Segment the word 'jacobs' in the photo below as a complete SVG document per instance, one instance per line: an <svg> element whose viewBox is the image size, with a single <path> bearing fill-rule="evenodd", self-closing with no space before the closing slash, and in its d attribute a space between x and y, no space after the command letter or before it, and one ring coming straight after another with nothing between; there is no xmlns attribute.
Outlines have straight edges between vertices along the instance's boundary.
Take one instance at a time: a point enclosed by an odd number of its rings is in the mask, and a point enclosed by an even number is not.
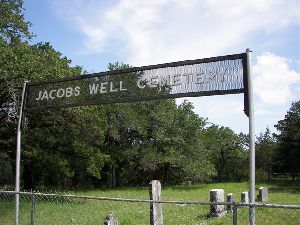
<svg viewBox="0 0 300 225"><path fill-rule="evenodd" d="M35 99L38 101L49 100L53 100L53 99L66 97L67 98L74 96L79 96L80 94L80 87L78 86L74 87L76 88L70 87L68 87L64 89L63 88L55 89L49 91L45 90L43 91L39 91L38 97Z"/></svg>

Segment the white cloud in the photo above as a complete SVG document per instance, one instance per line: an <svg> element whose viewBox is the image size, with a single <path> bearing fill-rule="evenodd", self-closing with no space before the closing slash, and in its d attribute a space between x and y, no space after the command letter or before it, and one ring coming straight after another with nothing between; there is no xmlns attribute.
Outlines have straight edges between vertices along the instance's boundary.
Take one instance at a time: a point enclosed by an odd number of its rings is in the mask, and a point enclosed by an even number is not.
<svg viewBox="0 0 300 225"><path fill-rule="evenodd" d="M69 23L85 35L85 46L87 51L92 52L114 51L120 53L123 60L136 66L178 60L198 58L222 54L229 49L236 48L255 32L263 30L267 32L284 27L293 22L298 22L297 0L284 1L274 0L246 0L242 1L230 0L206 0L202 1L190 0L183 1L177 0L162 0L158 1L148 0L143 1L137 0L121 0L116 3L104 6L102 1L90 1L76 0L72 5L63 3L65 1L56 1L55 8L64 18L68 18Z"/></svg>
<svg viewBox="0 0 300 225"><path fill-rule="evenodd" d="M208 122L210 122L218 125L223 126L229 127L237 132L237 133L241 132L248 133L248 120L247 116L243 112L244 107L243 102L244 99L242 93L237 95L214 96L183 98L176 100L177 104L183 103L184 98L193 103L194 107L194 111L200 116L204 118L208 118Z"/></svg>
<svg viewBox="0 0 300 225"><path fill-rule="evenodd" d="M254 82L254 92L260 99L263 103L273 105L280 105L288 103L294 97L292 87L296 84L299 88L300 82L300 74L290 68L289 67L289 60L285 58L278 56L268 52L266 52L257 57L257 64L253 66Z"/></svg>
<svg viewBox="0 0 300 225"><path fill-rule="evenodd" d="M99 53L99 59L107 53L117 55L120 60L135 66L206 57L228 54L239 51L244 51L247 46L255 47L251 38L259 41L258 46L267 46L268 50L273 46L278 44L277 40L273 40L273 34L286 27L295 24L299 27L299 0L245 0L241 1L235 0L150 0L122 0L118 1L76 0L71 1L52 0L53 8L61 18L83 36L82 47L85 53ZM299 87L295 87L299 81L299 72L292 71L288 59L269 53L265 53L257 58L257 62L253 69L255 77L254 82L257 129L261 133L266 126L270 127L283 117L291 101L295 99L296 91L300 92ZM200 116L208 117L211 122L230 127L237 131L247 132L248 122L243 112L243 95L238 95L197 98L189 98L194 104L195 110Z"/></svg>

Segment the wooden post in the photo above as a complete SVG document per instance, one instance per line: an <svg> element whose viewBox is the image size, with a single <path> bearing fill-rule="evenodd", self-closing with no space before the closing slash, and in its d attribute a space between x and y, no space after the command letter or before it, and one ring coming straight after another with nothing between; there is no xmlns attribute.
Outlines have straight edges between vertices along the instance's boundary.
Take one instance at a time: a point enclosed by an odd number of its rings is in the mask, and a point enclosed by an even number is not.
<svg viewBox="0 0 300 225"><path fill-rule="evenodd" d="M150 225L163 225L163 218L162 207L162 203L156 203L150 202ZM157 201L162 201L161 194L161 183L157 180L152 180L149 185L149 188L150 200Z"/></svg>

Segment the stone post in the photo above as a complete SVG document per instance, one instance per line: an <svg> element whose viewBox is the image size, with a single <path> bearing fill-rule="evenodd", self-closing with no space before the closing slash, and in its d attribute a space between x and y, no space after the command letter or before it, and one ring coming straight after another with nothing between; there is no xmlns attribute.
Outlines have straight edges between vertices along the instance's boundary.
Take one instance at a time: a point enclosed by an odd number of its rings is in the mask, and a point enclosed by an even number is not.
<svg viewBox="0 0 300 225"><path fill-rule="evenodd" d="M224 190L222 189L214 189L210 190L210 202L224 202ZM224 209L224 205L211 205L210 208L210 215L214 217L220 217L224 215L225 213Z"/></svg>
<svg viewBox="0 0 300 225"><path fill-rule="evenodd" d="M268 201L268 188L266 187L260 187L259 190L258 201L262 201L263 202Z"/></svg>
<svg viewBox="0 0 300 225"><path fill-rule="evenodd" d="M233 193L229 193L228 195L227 193L227 202L232 203L235 201L235 195ZM233 207L233 205L227 205L227 211L232 211Z"/></svg>
<svg viewBox="0 0 300 225"><path fill-rule="evenodd" d="M163 218L162 207L162 203L156 203L150 202L150 225L163 225ZM149 185L149 188L150 200L158 201L162 201L161 194L161 183L157 180L152 180Z"/></svg>
<svg viewBox="0 0 300 225"><path fill-rule="evenodd" d="M249 204L249 193L247 190L246 192L242 192L241 195L241 202L247 204Z"/></svg>

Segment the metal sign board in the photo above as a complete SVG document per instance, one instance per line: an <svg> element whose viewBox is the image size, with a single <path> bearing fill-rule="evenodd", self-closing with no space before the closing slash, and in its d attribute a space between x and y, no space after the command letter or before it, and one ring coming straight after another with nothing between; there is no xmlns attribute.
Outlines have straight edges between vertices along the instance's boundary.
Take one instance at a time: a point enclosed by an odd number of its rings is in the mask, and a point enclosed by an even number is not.
<svg viewBox="0 0 300 225"><path fill-rule="evenodd" d="M27 110L58 108L102 104L128 102L155 99L203 96L244 93L246 72L246 53L232 55L194 60L183 61L171 63L140 67L136 67L123 70L110 71L99 73L38 82L28 84L28 92L26 106Z"/></svg>

